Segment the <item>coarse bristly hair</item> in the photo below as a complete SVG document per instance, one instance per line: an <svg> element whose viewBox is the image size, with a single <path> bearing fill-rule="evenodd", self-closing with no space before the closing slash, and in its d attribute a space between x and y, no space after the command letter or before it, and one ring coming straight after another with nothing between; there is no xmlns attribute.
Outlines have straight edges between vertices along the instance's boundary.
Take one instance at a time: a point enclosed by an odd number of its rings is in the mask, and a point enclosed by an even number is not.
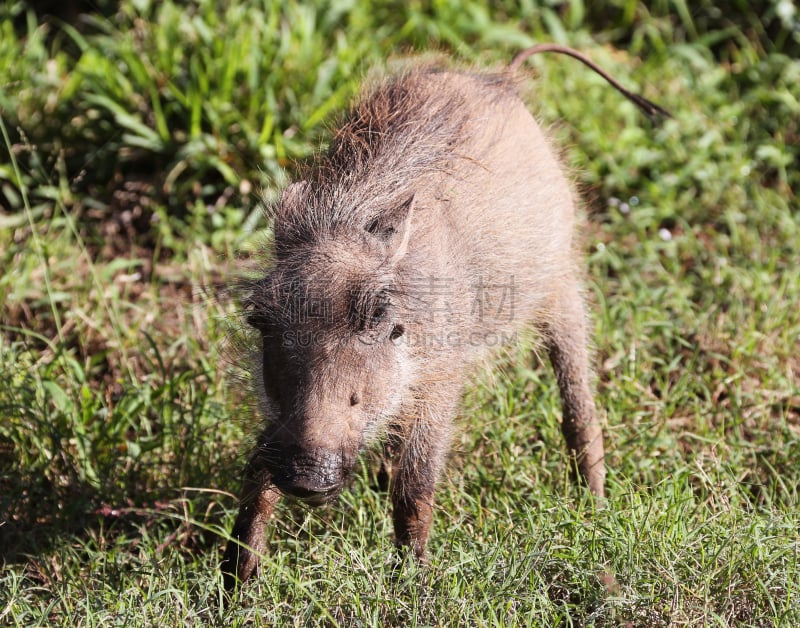
<svg viewBox="0 0 800 628"><path fill-rule="evenodd" d="M336 131L327 152L300 168L297 202L273 206L271 213L274 218L279 253L300 243L312 241L341 227L362 228L402 199L413 194L413 185L423 177L452 168L453 161L466 156L459 152L467 138L463 129L475 111L466 94L449 91L440 92L424 88L433 75L451 71L444 66L432 64L421 68L407 69L396 75L377 81L365 90ZM475 74L474 77L486 86L488 93L508 96L515 92L514 82L509 74Z"/></svg>

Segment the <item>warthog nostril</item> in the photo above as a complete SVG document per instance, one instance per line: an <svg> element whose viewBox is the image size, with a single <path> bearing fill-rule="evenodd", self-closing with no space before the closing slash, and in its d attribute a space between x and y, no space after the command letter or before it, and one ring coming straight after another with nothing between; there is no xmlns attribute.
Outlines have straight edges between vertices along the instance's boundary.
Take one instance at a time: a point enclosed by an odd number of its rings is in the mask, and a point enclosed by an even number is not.
<svg viewBox="0 0 800 628"><path fill-rule="evenodd" d="M361 400L360 397L357 392L353 392L350 397L350 406L354 406L359 404Z"/></svg>

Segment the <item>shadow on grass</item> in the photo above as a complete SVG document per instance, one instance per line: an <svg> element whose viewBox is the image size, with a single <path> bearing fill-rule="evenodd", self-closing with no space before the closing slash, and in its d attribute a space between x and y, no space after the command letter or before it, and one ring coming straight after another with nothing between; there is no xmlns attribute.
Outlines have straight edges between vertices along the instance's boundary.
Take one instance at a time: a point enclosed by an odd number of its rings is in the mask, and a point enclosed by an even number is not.
<svg viewBox="0 0 800 628"><path fill-rule="evenodd" d="M98 496L93 489L85 485L72 485L68 487L56 487L45 478L32 479L26 472L8 470L9 460L5 459L2 466L7 467L0 479L0 510L3 514L3 524L0 528L0 560L6 564L24 562L32 555L46 552L62 537L79 534L98 520L90 514Z"/></svg>
<svg viewBox="0 0 800 628"><path fill-rule="evenodd" d="M73 483L63 486L56 486L46 478L19 471L8 471L8 458L3 455L0 463L6 469L0 478L0 511L2 518L0 529L0 564L36 564L45 555L72 539L80 545L102 551L104 545L120 535L135 539L145 534L159 538L157 550L177 548L190 554L207 551L220 544L220 537L211 530L221 525L226 509L233 502L227 491L188 491L177 489L126 491L97 489L85 483ZM237 490L238 465L233 459L228 469L221 470L216 478L197 478L197 485L224 481L226 489Z"/></svg>
<svg viewBox="0 0 800 628"><path fill-rule="evenodd" d="M47 553L69 544L79 551L102 551L123 536L135 544L146 535L159 551L177 547L188 554L213 548L221 542L216 532L229 508L234 504L243 460L230 445L234 440L219 427L225 408L211 402L202 376L190 375L128 391L113 406L85 401L96 420L91 435L81 434L79 420L64 425L62 415L38 416L36 421L30 420L33 405L19 406L17 416L4 412L10 423L0 434L0 564L27 563L35 567Z"/></svg>

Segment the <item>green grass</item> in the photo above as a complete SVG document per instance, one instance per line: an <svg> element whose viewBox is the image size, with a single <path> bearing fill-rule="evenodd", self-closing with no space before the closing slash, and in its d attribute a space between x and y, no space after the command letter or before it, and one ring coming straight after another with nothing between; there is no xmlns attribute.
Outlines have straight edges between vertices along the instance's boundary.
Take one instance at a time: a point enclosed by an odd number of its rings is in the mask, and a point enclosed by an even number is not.
<svg viewBox="0 0 800 628"><path fill-rule="evenodd" d="M791 2L705 2L696 7L680 1L587 3L481 2L235 2L222 9L202 0L191 4L128 2L74 24L43 23L19 1L0 6L0 623L11 625L478 625L799 625L800 621L800 268L797 251L800 240L800 17ZM607 507L598 511L570 481L558 424L558 395L551 373L519 349L499 358L493 371L478 373L465 399L451 464L441 484L429 566L395 562L386 494L376 492L370 460L337 504L314 511L283 503L275 516L261 575L224 608L217 562L235 513L239 475L256 421L236 344L236 307L225 286L257 257L265 228L259 199L273 197L296 163L317 151L367 71L407 51L437 49L468 63L496 67L528 43L545 40L569 42L670 110L675 118L653 125L594 75L564 58L531 60L530 107L550 129L586 201L587 286L593 309L597 401L604 415L609 473Z"/></svg>

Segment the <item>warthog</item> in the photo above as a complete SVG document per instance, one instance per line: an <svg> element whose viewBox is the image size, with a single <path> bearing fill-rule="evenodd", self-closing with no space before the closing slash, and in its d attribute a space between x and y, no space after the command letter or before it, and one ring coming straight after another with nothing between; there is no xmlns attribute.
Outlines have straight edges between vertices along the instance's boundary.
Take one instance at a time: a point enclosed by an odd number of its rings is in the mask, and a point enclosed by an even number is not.
<svg viewBox="0 0 800 628"><path fill-rule="evenodd" d="M251 284L246 299L247 321L260 332L262 345L256 376L266 422L244 474L240 510L221 565L228 589L251 576L264 549L264 527L283 493L318 505L340 493L361 450L375 441L383 442L392 463L390 490L397 543L423 557L431 525L436 481L443 468L462 391L472 368L495 345L525 327L536 329L554 369L563 405L562 427L571 459L595 496L603 496L605 474L603 440L590 385L586 316L580 285L581 259L573 240L575 205L570 185L546 137L517 94L514 71L528 54L545 50L563 52L590 62L574 51L549 44L523 52L506 72L474 73L427 67L409 69L373 87L355 104L327 150L284 193L273 211L274 259L264 278ZM662 111L653 104L626 92L652 113Z"/></svg>

